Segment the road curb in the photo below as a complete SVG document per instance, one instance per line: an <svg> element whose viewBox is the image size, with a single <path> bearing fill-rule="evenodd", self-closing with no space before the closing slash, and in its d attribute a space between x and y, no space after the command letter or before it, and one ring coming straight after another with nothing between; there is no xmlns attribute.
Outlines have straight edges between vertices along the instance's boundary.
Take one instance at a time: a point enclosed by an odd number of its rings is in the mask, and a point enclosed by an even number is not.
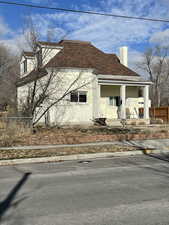
<svg viewBox="0 0 169 225"><path fill-rule="evenodd" d="M62 156L48 157L31 158L23 159L2 160L0 160L0 166L14 165L32 163L38 163L57 162L63 161L82 160L93 159L104 158L117 157L124 156L128 156L141 155L153 153L159 154L160 153L169 153L169 150L156 150L144 149L143 151L141 150L132 151L116 152L95 153L85 154L79 154Z"/></svg>

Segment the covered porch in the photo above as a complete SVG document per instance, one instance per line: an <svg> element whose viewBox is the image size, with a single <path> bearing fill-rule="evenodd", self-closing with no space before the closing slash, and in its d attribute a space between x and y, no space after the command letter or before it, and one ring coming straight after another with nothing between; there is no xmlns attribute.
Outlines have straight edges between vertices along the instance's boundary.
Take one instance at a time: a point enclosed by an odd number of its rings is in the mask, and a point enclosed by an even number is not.
<svg viewBox="0 0 169 225"><path fill-rule="evenodd" d="M97 95L97 107L96 112L97 118L105 118L110 121L110 120L115 121L123 119L129 121L135 120L140 121L144 121L144 123L149 124L149 108L151 105L149 98L149 87L151 84L151 82L140 80L123 80L105 79L98 78ZM144 108L144 114L142 115L139 114L139 108Z"/></svg>

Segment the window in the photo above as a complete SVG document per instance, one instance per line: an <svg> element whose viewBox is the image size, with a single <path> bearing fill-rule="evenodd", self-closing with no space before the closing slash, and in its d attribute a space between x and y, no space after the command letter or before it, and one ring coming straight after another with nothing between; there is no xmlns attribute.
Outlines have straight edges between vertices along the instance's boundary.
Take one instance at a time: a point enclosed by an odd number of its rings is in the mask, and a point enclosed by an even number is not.
<svg viewBox="0 0 169 225"><path fill-rule="evenodd" d="M110 96L109 99L109 105L116 106L120 106L121 105L121 101L120 96Z"/></svg>
<svg viewBox="0 0 169 225"><path fill-rule="evenodd" d="M79 92L79 102L87 102L87 97L86 92Z"/></svg>
<svg viewBox="0 0 169 225"><path fill-rule="evenodd" d="M39 50L37 53L38 68L39 67L43 66L42 65L42 50Z"/></svg>
<svg viewBox="0 0 169 225"><path fill-rule="evenodd" d="M111 96L109 98L109 105L115 106L116 104L115 97Z"/></svg>
<svg viewBox="0 0 169 225"><path fill-rule="evenodd" d="M77 102L86 103L87 101L87 92L83 91L75 91L77 92L72 92L70 96L70 101L73 102Z"/></svg>
<svg viewBox="0 0 169 225"><path fill-rule="evenodd" d="M72 92L71 95L70 101L73 102L78 102L78 92Z"/></svg>
<svg viewBox="0 0 169 225"><path fill-rule="evenodd" d="M24 60L23 65L24 69L24 73L28 72L27 71L27 60Z"/></svg>

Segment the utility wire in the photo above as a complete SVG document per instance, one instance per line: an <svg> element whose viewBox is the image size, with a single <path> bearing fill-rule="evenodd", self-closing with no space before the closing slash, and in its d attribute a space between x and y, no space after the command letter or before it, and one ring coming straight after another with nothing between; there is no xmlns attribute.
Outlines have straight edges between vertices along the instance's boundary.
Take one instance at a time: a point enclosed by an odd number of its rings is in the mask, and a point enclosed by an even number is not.
<svg viewBox="0 0 169 225"><path fill-rule="evenodd" d="M62 8L54 7L50 7L38 5L22 3L13 2L5 1L0 1L0 4L13 5L22 7L26 7L35 8L44 9L60 11L76 13L88 14L95 15L111 17L115 17L119 18L128 19L142 20L146 21L159 22L169 23L169 20L165 19L152 18L140 17L131 16L119 15L107 13L103 13L92 11L88 11L78 10Z"/></svg>

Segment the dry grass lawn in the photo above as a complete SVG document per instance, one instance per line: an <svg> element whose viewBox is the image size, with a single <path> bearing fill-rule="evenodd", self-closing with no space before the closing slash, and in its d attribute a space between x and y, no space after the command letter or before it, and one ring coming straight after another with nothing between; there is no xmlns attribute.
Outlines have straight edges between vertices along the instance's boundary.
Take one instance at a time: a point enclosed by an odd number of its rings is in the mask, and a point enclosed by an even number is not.
<svg viewBox="0 0 169 225"><path fill-rule="evenodd" d="M97 146L81 147L77 147L69 148L71 147L61 148L49 149L29 150L0 150L0 158L1 160L14 159L31 158L42 157L63 156L65 155L82 154L90 153L109 152L120 152L136 150L136 148L134 147L123 146L113 145L105 145L104 147L102 146Z"/></svg>
<svg viewBox="0 0 169 225"><path fill-rule="evenodd" d="M83 143L90 142L91 137L95 137L92 142L102 141L106 136L118 136L128 134L136 134L138 135L143 133L147 135L153 133L159 133L157 132L165 133L169 133L169 128L165 126L151 127L138 127L136 128L130 127L123 129L124 128L103 127L99 127L95 126L91 127L78 127L70 128L72 127L62 128L37 128L35 133L32 133L30 129L17 126L11 126L7 129L0 129L0 146L3 147L13 146L34 145L69 144L78 144Z"/></svg>

